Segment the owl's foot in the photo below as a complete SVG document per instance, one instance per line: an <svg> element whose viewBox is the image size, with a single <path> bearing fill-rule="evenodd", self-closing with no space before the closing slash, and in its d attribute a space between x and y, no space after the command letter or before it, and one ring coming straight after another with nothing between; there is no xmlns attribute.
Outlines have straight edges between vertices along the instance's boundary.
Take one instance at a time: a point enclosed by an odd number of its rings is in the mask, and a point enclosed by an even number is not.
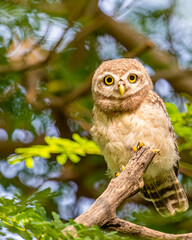
<svg viewBox="0 0 192 240"><path fill-rule="evenodd" d="M137 144L137 146L133 146L133 152L137 152L142 146L146 146L145 145L142 141L139 141Z"/></svg>
<svg viewBox="0 0 192 240"><path fill-rule="evenodd" d="M124 172L125 167L126 166L122 165L120 167L120 172L117 172L115 173L115 177L118 177L123 170Z"/></svg>
<svg viewBox="0 0 192 240"><path fill-rule="evenodd" d="M160 154L160 150L158 149L153 149L151 150L157 154L157 155Z"/></svg>

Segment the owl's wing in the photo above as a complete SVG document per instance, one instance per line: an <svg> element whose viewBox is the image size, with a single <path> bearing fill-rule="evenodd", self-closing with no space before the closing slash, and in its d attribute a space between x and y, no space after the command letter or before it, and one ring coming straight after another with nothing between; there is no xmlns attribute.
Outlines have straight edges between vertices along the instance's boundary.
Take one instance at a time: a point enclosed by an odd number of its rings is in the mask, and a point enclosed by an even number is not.
<svg viewBox="0 0 192 240"><path fill-rule="evenodd" d="M188 207L188 201L185 193L177 178L179 164L178 159L175 166L174 166L173 170L168 172L164 172L164 176L159 176L158 179L151 178L145 181L145 185L141 193L145 199L152 201L154 205L157 210L161 215L166 216L172 215L176 212L186 211ZM170 134L174 142L175 147L175 151L178 152L178 148L175 134L169 117L164 104L162 100L155 92L151 91L149 95L149 104L154 104L152 105L162 109L166 117L168 122L168 126Z"/></svg>
<svg viewBox="0 0 192 240"><path fill-rule="evenodd" d="M157 106L157 107L162 109L167 119L169 132L170 132L170 136L171 136L174 142L175 150L177 152L178 152L178 148L176 136L172 125L171 122L170 118L167 112L165 105L163 101L154 91L150 91L149 95L150 101L150 103ZM177 177L178 174L179 166L179 160L177 160L175 165L174 167L174 171Z"/></svg>

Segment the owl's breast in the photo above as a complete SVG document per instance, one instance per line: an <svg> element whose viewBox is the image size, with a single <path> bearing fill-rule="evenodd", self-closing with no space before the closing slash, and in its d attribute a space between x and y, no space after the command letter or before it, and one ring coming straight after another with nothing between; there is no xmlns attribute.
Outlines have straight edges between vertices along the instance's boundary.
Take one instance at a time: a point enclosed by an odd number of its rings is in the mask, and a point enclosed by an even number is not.
<svg viewBox="0 0 192 240"><path fill-rule="evenodd" d="M154 148L160 149L160 155L155 157L153 161L147 171L150 176L158 174L159 171L163 171L166 169L171 169L174 165L178 158L177 151L176 153L174 142L169 130L168 121L165 115L161 109L145 105L136 111L131 113L126 112L117 114L109 117L104 113L96 109L94 113L93 126L91 130L92 135L95 141L99 146L104 157L107 163L108 167L112 172L119 171L120 165L122 164L126 165L129 160L133 154L132 147L136 145L139 141L143 141L146 145L153 149Z"/></svg>
<svg viewBox="0 0 192 240"><path fill-rule="evenodd" d="M113 172L119 171L119 167L123 164L126 165L129 159L132 157L133 153L132 148L135 141L135 135L133 131L131 131L131 125L127 124L127 120L123 121L124 115L117 115L109 118L106 114L98 111L94 116L93 122L93 126L91 129L91 133L95 142L98 144L104 157L109 169Z"/></svg>

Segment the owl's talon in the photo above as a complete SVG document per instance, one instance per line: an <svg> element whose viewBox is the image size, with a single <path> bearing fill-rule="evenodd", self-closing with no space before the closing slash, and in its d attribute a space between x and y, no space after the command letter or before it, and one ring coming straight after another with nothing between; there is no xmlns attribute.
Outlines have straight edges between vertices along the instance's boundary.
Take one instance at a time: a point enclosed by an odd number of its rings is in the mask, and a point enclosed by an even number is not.
<svg viewBox="0 0 192 240"><path fill-rule="evenodd" d="M136 152L138 150L136 146L132 146L134 147L132 148L133 152Z"/></svg>
<svg viewBox="0 0 192 240"><path fill-rule="evenodd" d="M137 144L137 147L138 149L146 145L141 141L140 140Z"/></svg>
<svg viewBox="0 0 192 240"><path fill-rule="evenodd" d="M124 171L125 167L126 166L122 165L120 167L120 172Z"/></svg>
<svg viewBox="0 0 192 240"><path fill-rule="evenodd" d="M152 151L156 153L156 154L160 154L160 149L152 149Z"/></svg>
<svg viewBox="0 0 192 240"><path fill-rule="evenodd" d="M117 177L121 174L120 173L124 171L125 167L126 166L122 165L120 167L120 172L115 172L115 177Z"/></svg>
<svg viewBox="0 0 192 240"><path fill-rule="evenodd" d="M146 145L141 141L140 140L137 144L137 146L133 146L133 149L132 147L133 152L136 152L142 147Z"/></svg>

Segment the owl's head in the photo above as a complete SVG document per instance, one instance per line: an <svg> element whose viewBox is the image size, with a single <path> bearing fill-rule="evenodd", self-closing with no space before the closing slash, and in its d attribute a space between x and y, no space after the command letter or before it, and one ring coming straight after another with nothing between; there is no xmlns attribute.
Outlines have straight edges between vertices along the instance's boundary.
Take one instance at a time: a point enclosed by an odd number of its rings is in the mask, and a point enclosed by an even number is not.
<svg viewBox="0 0 192 240"><path fill-rule="evenodd" d="M115 112L132 111L136 109L141 103L148 93L153 87L151 79L143 65L135 59L116 59L114 60L106 61L101 64L97 69L93 77L92 84L92 92L95 103L100 109L106 112Z"/></svg>

